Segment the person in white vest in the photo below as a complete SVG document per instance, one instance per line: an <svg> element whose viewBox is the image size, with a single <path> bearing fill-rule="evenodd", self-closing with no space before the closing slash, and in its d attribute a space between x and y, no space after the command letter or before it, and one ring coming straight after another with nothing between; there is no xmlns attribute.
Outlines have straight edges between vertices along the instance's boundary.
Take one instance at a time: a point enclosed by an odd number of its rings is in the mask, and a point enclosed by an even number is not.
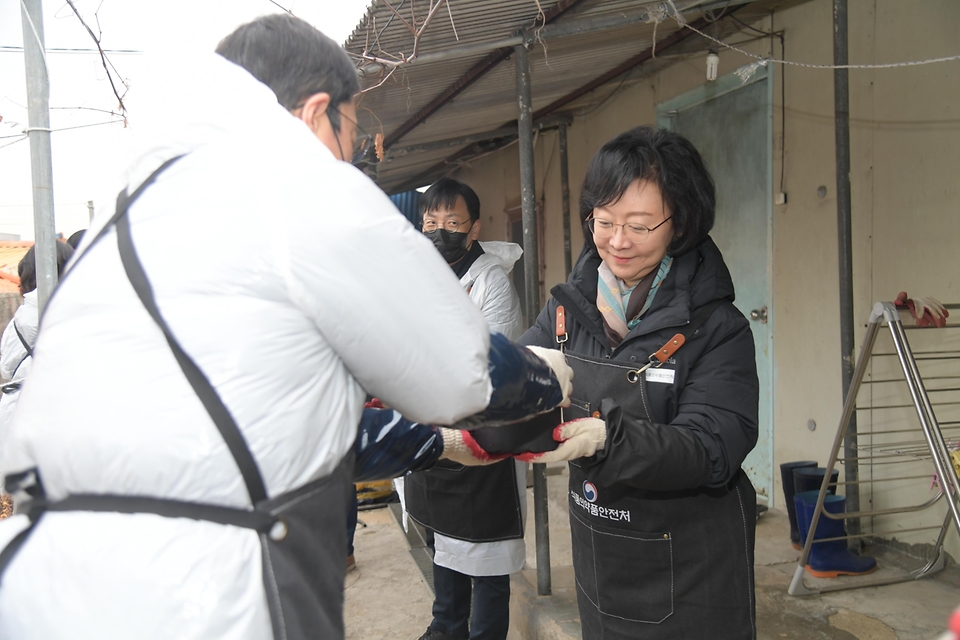
<svg viewBox="0 0 960 640"><path fill-rule="evenodd" d="M258 18L222 40L215 55L164 67L158 80L141 82L140 110L130 117L147 142L126 175L115 205L99 210L42 319L31 375L24 385L0 468L24 512L0 522L0 638L342 639L346 491L353 475L353 447L366 393L375 394L413 420L458 428L507 423L569 401L570 374L561 357L548 359L486 331L486 323L428 241L400 215L384 193L348 162L355 146L357 74L345 52L311 25L288 14Z"/></svg>
<svg viewBox="0 0 960 640"><path fill-rule="evenodd" d="M0 388L0 453L2 453L8 430L12 420L19 396L19 392L32 367L32 354L37 335L39 321L35 246L31 246L18 264L19 289L24 301L4 330L0 339L0 378L4 383ZM62 275L66 264L75 251L67 242L55 242L58 276Z"/></svg>
<svg viewBox="0 0 960 640"><path fill-rule="evenodd" d="M473 640L505 640L509 625L510 574L522 569L525 560L524 527L526 511L525 490L525 463L510 458L487 466L464 466L452 461L441 461L431 470L414 473L396 481L402 483L405 507L413 518L435 533L433 621L420 640L444 640L468 637ZM523 251L517 244L504 242L480 242L480 200L472 188L461 182L445 177L431 186L420 199L423 232L433 243L485 318L490 331L515 339L523 333L523 319L519 299L508 275Z"/></svg>

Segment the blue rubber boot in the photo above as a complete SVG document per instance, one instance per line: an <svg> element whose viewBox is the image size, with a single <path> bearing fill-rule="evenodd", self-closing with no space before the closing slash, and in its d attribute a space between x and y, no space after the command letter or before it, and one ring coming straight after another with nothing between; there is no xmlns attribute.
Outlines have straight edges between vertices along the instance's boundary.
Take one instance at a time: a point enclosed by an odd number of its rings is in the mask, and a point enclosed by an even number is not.
<svg viewBox="0 0 960 640"><path fill-rule="evenodd" d="M826 472L826 467L809 467L797 468L793 470L794 493L800 493L820 489ZM836 494L836 484L838 481L839 471L835 468L831 474L831 484L828 488L828 493L832 494Z"/></svg>
<svg viewBox="0 0 960 640"><path fill-rule="evenodd" d="M788 515L790 526L790 535L791 545L796 549L801 549L794 498L796 492L794 478L794 470L801 468L816 468L818 464L814 461L796 461L794 462L784 463L780 465L782 484L785 500L785 505Z"/></svg>
<svg viewBox="0 0 960 640"><path fill-rule="evenodd" d="M845 575L864 575L876 570L877 561L872 557L856 555L848 550L845 539L826 542L816 542L819 540L845 536L844 521L831 519L822 514L818 523L806 568L807 572L816 577L829 578ZM794 498L802 544L805 543L817 502L819 491L808 491L795 494ZM824 508L826 512L833 514L843 514L845 510L845 497L828 494L825 498Z"/></svg>

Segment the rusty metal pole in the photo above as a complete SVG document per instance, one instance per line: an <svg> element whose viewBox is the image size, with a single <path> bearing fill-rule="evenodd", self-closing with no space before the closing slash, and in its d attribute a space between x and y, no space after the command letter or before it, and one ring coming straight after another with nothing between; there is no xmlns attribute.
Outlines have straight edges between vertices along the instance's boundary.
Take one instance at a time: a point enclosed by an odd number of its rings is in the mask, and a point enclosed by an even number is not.
<svg viewBox="0 0 960 640"><path fill-rule="evenodd" d="M569 277L572 267L571 240L570 201L567 136L567 125L563 122L559 128L560 179L561 183L562 218L563 225L564 251L565 277Z"/></svg>
<svg viewBox="0 0 960 640"><path fill-rule="evenodd" d="M850 391L855 365L854 301L852 255L852 205L850 175L851 164L849 118L849 75L847 69L834 69L837 206L838 230L840 311L840 328L842 367L842 388L844 403ZM860 511L859 472L857 461L857 417L855 411L850 420L844 444L845 470L845 484L846 510L850 512ZM848 23L847 0L833 0L834 25L834 65L848 65ZM847 533L852 536L859 533L859 519L847 519ZM859 539L854 538L854 545L859 546Z"/></svg>
<svg viewBox="0 0 960 640"><path fill-rule="evenodd" d="M526 46L521 44L514 47L518 104L518 128L521 184L521 194L526 306L529 324L534 323L540 308L538 233L536 219L535 182L531 82L529 56ZM551 595L550 551L549 546L549 523L545 464L533 464L534 500L538 595Z"/></svg>

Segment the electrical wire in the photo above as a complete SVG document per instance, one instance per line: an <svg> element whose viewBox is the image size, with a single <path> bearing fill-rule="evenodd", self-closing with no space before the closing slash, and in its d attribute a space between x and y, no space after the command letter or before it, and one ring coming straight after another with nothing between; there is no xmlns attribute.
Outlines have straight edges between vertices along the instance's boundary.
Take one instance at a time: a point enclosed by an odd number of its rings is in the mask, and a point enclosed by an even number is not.
<svg viewBox="0 0 960 640"><path fill-rule="evenodd" d="M117 119L106 121L73 126L54 129L49 129L49 133L58 132L100 126L121 123L125 123L125 119ZM3 136L0 136L0 139L7 139L22 136L26 137L30 128L28 127L23 133Z"/></svg>
<svg viewBox="0 0 960 640"><path fill-rule="evenodd" d="M714 43L756 60L754 64L762 66L772 63L815 69L883 69L907 67L960 60L960 54L942 57L913 61L873 64L852 64L840 65L807 63L761 56L746 51L707 34L689 24L682 16L674 5L672 0L667 1L673 12L672 17L681 28L686 28Z"/></svg>
<svg viewBox="0 0 960 640"><path fill-rule="evenodd" d="M44 52L49 53L87 54L90 53L99 54L100 50L89 48L46 48ZM140 55L144 53L142 50L122 49L103 49L104 53L113 54L129 54ZM23 46L0 45L0 53L20 53L24 51Z"/></svg>
<svg viewBox="0 0 960 640"><path fill-rule="evenodd" d="M29 137L28 136L24 134L25 135L21 135L18 139L8 143L1 145L0 144L0 149L7 147L27 139Z"/></svg>

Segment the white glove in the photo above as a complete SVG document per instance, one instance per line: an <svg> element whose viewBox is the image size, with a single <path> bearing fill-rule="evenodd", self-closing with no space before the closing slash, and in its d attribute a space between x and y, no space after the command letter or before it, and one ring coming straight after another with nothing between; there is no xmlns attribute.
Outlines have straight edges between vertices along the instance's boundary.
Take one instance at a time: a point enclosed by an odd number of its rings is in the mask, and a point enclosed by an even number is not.
<svg viewBox="0 0 960 640"><path fill-rule="evenodd" d="M915 297L912 299L915 306L914 310L914 316L917 321L918 326L931 325L941 327L945 326L947 317L949 317L949 313L939 301L932 297ZM923 322L925 314L929 313L929 317Z"/></svg>
<svg viewBox="0 0 960 640"><path fill-rule="evenodd" d="M583 457L593 456L599 450L604 450L607 432L604 420L590 417L577 419L560 425L554 430L554 439L561 443L556 450L544 453L523 454L515 457L528 462L542 463L573 460Z"/></svg>
<svg viewBox="0 0 960 640"><path fill-rule="evenodd" d="M510 456L506 454L500 455L492 455L486 452L475 440L468 431L439 427L444 446L440 459L447 459L465 466L478 466L492 464Z"/></svg>
<svg viewBox="0 0 960 640"><path fill-rule="evenodd" d="M574 375L573 371L566 362L564 355L559 350L544 348L533 346L528 346L527 348L546 363L554 373L559 382L563 395L563 399L558 406L563 407L569 407L571 403L570 398L572 391L572 380Z"/></svg>

